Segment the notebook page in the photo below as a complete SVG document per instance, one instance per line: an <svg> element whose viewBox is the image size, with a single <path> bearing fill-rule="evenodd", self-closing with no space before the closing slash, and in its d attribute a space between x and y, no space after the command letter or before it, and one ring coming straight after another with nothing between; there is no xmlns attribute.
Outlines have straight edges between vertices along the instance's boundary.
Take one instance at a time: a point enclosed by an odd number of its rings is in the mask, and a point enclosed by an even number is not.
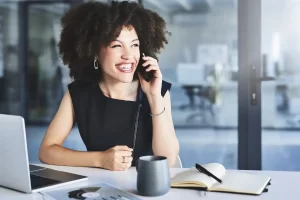
<svg viewBox="0 0 300 200"><path fill-rule="evenodd" d="M174 176L171 181L173 183L182 183L191 182L189 183L196 182L201 182L203 183L209 188L214 184L216 183L216 180L211 177L210 177L205 174L200 172L194 167L186 171L180 173ZM203 164L202 166L216 176L221 179L226 170L225 169L221 164L215 163L210 163L208 164Z"/></svg>
<svg viewBox="0 0 300 200"><path fill-rule="evenodd" d="M217 177L222 180L223 175L226 173L226 170L223 165L222 165L218 163L211 163L207 164L203 164L202 166L207 170Z"/></svg>
<svg viewBox="0 0 300 200"><path fill-rule="evenodd" d="M214 183L215 181L204 174L199 172L196 168L192 168L185 171L177 174L171 179L171 183L172 185L175 184L183 185L190 184L197 184L195 183L200 182L202 183L207 187L211 187Z"/></svg>
<svg viewBox="0 0 300 200"><path fill-rule="evenodd" d="M256 194L260 194L263 190L269 181L270 179L269 177L260 175L255 175L242 172L231 171L227 171L225 175L223 176L222 183L215 183L210 190L213 191L228 191L242 193Z"/></svg>

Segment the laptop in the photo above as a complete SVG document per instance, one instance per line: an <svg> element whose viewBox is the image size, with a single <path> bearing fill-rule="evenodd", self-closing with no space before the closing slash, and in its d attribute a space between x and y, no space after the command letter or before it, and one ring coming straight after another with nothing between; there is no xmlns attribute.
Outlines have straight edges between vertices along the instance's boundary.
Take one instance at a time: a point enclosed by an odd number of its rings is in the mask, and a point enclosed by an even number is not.
<svg viewBox="0 0 300 200"><path fill-rule="evenodd" d="M0 158L1 162L0 167L0 186L11 189L17 190L26 193L30 193L42 191L42 190L77 182L89 179L85 176L75 174L51 169L34 165L29 165L28 157L26 136L25 125L24 119L20 116L0 114Z"/></svg>

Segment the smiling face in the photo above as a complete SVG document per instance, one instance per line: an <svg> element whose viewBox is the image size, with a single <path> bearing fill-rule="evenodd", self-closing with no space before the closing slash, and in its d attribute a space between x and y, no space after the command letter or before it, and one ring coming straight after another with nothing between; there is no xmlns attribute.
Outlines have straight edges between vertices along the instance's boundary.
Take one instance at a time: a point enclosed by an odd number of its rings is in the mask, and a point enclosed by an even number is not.
<svg viewBox="0 0 300 200"><path fill-rule="evenodd" d="M114 40L109 43L108 46L102 47L98 55L98 60L101 67L103 76L103 80L109 80L118 81L126 83L132 82L134 75L136 69L139 62L140 57L140 53L139 40L136 32L133 27L128 28L124 27L121 31L119 36Z"/></svg>

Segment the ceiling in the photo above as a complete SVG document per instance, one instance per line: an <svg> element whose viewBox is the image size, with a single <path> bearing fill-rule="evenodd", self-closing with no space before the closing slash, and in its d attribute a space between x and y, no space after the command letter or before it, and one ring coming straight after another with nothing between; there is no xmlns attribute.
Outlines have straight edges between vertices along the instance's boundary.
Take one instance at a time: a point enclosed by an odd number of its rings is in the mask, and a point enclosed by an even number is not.
<svg viewBox="0 0 300 200"><path fill-rule="evenodd" d="M202 25L208 22L206 18L214 9L219 11L224 9L228 10L237 11L237 4L238 0L142 0L143 5L147 8L155 11L159 13L169 24L185 26L191 26Z"/></svg>
<svg viewBox="0 0 300 200"><path fill-rule="evenodd" d="M212 10L214 6L237 6L237 1L239 0L142 0L144 6L148 8L165 12L165 14L176 15L176 14L193 13L202 14L210 12L211 8Z"/></svg>
<svg viewBox="0 0 300 200"><path fill-rule="evenodd" d="M62 3L64 2L59 3L55 3L35 3L29 4L28 9L29 7L29 12L35 13L36 12L42 13L44 12L56 14L61 15L67 11L70 7L71 6L67 3ZM11 10L16 10L18 9L18 5L17 2L19 1L23 1L25 0L20 0L2 1L0 0L0 7L7 8Z"/></svg>
<svg viewBox="0 0 300 200"><path fill-rule="evenodd" d="M164 14L172 16L178 14L183 14L187 13L192 14L192 13L197 14L203 14L207 13L216 6L232 6L236 7L237 1L239 0L142 0L143 5L146 7L157 11L164 12ZM66 3L61 2L63 3L43 4L38 3L34 5L35 8L52 12L57 13L64 12L67 6ZM3 6L8 6L11 2L26 1L24 0L12 0L4 1L0 0L0 4ZM98 1L108 1L106 0L95 0ZM90 0L84 0L87 1L92 1ZM138 1L134 0L132 1Z"/></svg>

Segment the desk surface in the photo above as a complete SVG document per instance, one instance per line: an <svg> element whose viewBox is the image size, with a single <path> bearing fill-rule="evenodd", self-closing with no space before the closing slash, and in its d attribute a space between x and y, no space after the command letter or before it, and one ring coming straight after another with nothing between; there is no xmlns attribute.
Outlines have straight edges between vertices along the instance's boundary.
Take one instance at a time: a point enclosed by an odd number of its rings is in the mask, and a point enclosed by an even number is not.
<svg viewBox="0 0 300 200"><path fill-rule="evenodd" d="M264 171L251 171L251 173L265 174L272 178L272 184L269 188L269 192L257 196L234 194L227 193L207 192L205 196L203 191L192 190L188 189L173 189L172 187L166 195L158 197L144 197L140 196L141 199L175 200L183 199L187 199L191 200L196 199L221 200L232 200L241 199L246 200L250 199L271 200L280 200L284 199L289 200L299 199L300 193L300 189L298 181L300 180L300 172ZM129 170L121 172L111 171L94 168L68 167L43 165L46 167L69 172L88 176L89 180L74 184L70 184L59 189L77 186L85 186L88 184L96 184L102 182L108 183L120 189L136 194L136 179L137 173L134 167L129 169ZM43 199L41 194L37 193L31 194L26 194L0 187L0 200L41 200ZM181 171L185 170L187 169L178 169L174 168L170 170L172 176Z"/></svg>

